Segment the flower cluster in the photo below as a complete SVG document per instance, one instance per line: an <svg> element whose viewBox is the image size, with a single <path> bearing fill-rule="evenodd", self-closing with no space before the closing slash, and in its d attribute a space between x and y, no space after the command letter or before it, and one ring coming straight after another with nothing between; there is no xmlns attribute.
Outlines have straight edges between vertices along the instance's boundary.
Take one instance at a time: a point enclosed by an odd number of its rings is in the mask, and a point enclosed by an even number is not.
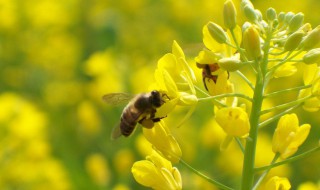
<svg viewBox="0 0 320 190"><path fill-rule="evenodd" d="M148 156L146 161L140 161L135 163L132 168L132 172L138 182L146 186L156 189L181 189L182 187L181 177L177 168L172 168L171 163L178 163L182 155L180 147L178 143L163 120L157 123L150 129L144 128L143 133L146 139L152 144L153 148L157 153L152 153L152 155ZM177 105L184 106L190 106L191 108L184 120L192 113L198 101L193 83L196 81L193 71L186 61L184 53L178 43L174 41L172 47L172 53L168 53L158 60L158 66L155 72L155 83L150 86L150 89L157 90L167 97L164 105L157 109L155 116L157 118L165 118ZM154 180L149 180L151 175ZM171 173L169 178L168 176L168 172Z"/></svg>
<svg viewBox="0 0 320 190"><path fill-rule="evenodd" d="M221 144L221 150L226 150L229 144L235 139L244 156L241 189L290 189L291 185L287 178L281 178L275 175L266 181L266 177L272 168L286 163L293 160L288 158L293 156L308 137L311 127L310 123L299 126L298 116L294 113L290 113L296 108L302 106L306 111L313 112L320 110L320 83L319 68L317 64L320 60L320 26L314 28L308 23L304 23L304 17L303 13L282 12L278 13L272 8L268 8L265 20L260 11L254 8L253 4L247 0L241 2L240 9L246 20L242 26L237 25L237 13L232 0L227 0L224 5L223 13L224 23L223 27L211 21L202 28L204 49L200 51L195 60L197 68L201 69L204 90L196 86L196 77L188 63L182 50L176 42L173 43L172 52L165 55L158 61L158 66L155 72L155 83L151 85L150 90L158 90L168 97L164 105L157 109L156 115L159 119L166 117L178 105L191 107L185 117L190 117L198 101L212 101L215 122L226 134L226 138ZM136 162L132 169L135 179L141 184L157 189L181 189L181 178L177 168L172 168L171 163L178 163L179 161L193 171L196 171L182 160L182 152L176 140L163 120L150 129L143 129L143 133L146 138L153 146L155 152L144 161ZM273 133L272 145L270 147L274 153L274 157L268 166L258 168L255 161L256 155L257 140L263 128L269 126L278 119L278 124ZM303 77L304 86L281 86L281 90L269 89L271 83L280 78L290 77L299 72L304 72ZM276 100L273 98L289 92L295 93L295 99L290 101L268 105L263 103ZM222 189L232 189L208 177L199 172L195 172ZM319 150L319 146L310 151L300 154L297 158L302 157ZM243 91L240 86L248 85L251 92ZM201 97L195 93L198 89L205 97ZM159 180L151 179L148 173ZM237 80L233 80L232 76L238 76ZM256 173L263 170L263 173ZM283 161L278 161L279 157Z"/></svg>

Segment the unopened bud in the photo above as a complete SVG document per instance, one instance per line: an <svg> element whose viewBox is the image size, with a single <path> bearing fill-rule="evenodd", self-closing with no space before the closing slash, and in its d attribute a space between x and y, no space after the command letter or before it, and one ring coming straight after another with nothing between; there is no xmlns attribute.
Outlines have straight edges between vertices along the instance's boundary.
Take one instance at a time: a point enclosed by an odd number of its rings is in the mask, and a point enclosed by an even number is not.
<svg viewBox="0 0 320 190"><path fill-rule="evenodd" d="M248 5L245 6L243 12L244 10L244 15L245 15L249 22L256 22L254 21L258 20L258 14L257 16L256 12L253 7L252 7Z"/></svg>
<svg viewBox="0 0 320 190"><path fill-rule="evenodd" d="M259 11L261 10L255 9L256 16L259 21L262 21L263 16L262 18L262 13Z"/></svg>
<svg viewBox="0 0 320 190"><path fill-rule="evenodd" d="M243 65L239 59L231 58L223 58L219 60L218 63L220 67L230 72L236 71L240 69Z"/></svg>
<svg viewBox="0 0 320 190"><path fill-rule="evenodd" d="M278 20L280 24L281 23L284 21L285 17L285 13L284 12L280 12L278 16Z"/></svg>
<svg viewBox="0 0 320 190"><path fill-rule="evenodd" d="M299 29L302 30L305 34L311 31L312 29L311 24L310 23L306 23Z"/></svg>
<svg viewBox="0 0 320 190"><path fill-rule="evenodd" d="M320 63L319 60L320 62L320 48L315 48L317 49L313 49L307 52L303 57L303 62L307 64Z"/></svg>
<svg viewBox="0 0 320 190"><path fill-rule="evenodd" d="M210 22L207 24L208 30L210 34L217 42L221 44L226 43L226 42L228 38L224 30L218 25L212 22Z"/></svg>
<svg viewBox="0 0 320 190"><path fill-rule="evenodd" d="M247 56L249 60L252 60L260 58L262 54L261 52L260 39L259 34L257 30L254 26L251 26L245 30L243 36L243 44L245 51L246 49Z"/></svg>
<svg viewBox="0 0 320 190"><path fill-rule="evenodd" d="M299 31L297 32L296 32L290 35L284 45L284 50L287 51L292 51L296 49L299 45L301 42L304 35L304 32L300 31Z"/></svg>
<svg viewBox="0 0 320 190"><path fill-rule="evenodd" d="M295 32L297 30L302 26L304 19L304 15L303 13L299 13L295 15L294 15L290 21L289 24L289 33L291 32Z"/></svg>
<svg viewBox="0 0 320 190"><path fill-rule="evenodd" d="M252 24L248 22L245 22L242 26L242 31L244 31L250 27L252 26Z"/></svg>
<svg viewBox="0 0 320 190"><path fill-rule="evenodd" d="M294 15L294 13L293 12L289 12L285 14L284 22L287 24L289 24L289 23L293 17Z"/></svg>
<svg viewBox="0 0 320 190"><path fill-rule="evenodd" d="M320 39L320 25L319 25L308 34L307 35L301 43L301 46L303 50L309 50L316 46L318 43L319 45Z"/></svg>
<svg viewBox="0 0 320 190"><path fill-rule="evenodd" d="M227 0L224 4L224 8L223 12L224 16L224 23L225 27L231 30L235 28L236 24L236 19L237 13L234 5L232 1L232 0Z"/></svg>
<svg viewBox="0 0 320 190"><path fill-rule="evenodd" d="M277 17L277 16L276 12L274 8L271 7L267 10L266 15L267 19L270 21L272 21L276 19Z"/></svg>

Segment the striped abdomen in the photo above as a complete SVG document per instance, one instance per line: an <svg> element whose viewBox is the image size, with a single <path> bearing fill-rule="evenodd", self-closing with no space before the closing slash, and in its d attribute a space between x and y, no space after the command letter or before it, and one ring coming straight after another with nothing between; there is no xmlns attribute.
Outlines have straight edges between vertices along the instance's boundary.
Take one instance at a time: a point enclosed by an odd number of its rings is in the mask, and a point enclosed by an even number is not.
<svg viewBox="0 0 320 190"><path fill-rule="evenodd" d="M126 106L128 107L125 107L121 116L120 122L120 126L121 134L127 137L128 136L132 133L136 126L138 118L140 117L141 113L139 113L137 109L130 105Z"/></svg>

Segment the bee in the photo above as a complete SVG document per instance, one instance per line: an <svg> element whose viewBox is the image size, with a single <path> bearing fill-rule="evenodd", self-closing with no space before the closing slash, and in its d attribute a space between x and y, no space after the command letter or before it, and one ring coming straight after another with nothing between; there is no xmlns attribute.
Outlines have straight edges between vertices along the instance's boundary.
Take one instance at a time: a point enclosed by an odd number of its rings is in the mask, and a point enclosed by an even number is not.
<svg viewBox="0 0 320 190"><path fill-rule="evenodd" d="M132 98L131 94L121 93L113 93L107 94L102 97L104 101L111 105L115 105L126 102L129 102L125 107L122 112L120 119L120 124L116 126L113 130L111 135L111 139L116 139L122 135L126 137L133 133L133 132L136 127L137 123L141 124L144 127L148 128L152 128L155 122L159 122L163 117L157 118L155 117L156 109L160 107L165 103L165 98L170 99L166 94L156 90L154 90L148 93L142 93L137 95Z"/></svg>

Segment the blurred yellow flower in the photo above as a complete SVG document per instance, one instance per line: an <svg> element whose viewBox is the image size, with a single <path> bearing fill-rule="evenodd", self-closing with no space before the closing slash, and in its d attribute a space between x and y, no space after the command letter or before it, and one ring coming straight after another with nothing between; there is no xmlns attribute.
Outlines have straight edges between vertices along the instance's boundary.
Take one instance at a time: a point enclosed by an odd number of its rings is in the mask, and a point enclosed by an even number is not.
<svg viewBox="0 0 320 190"><path fill-rule="evenodd" d="M156 123L154 127L150 129L144 128L143 129L143 133L147 140L153 145L156 150L160 152L162 156L174 163L177 163L182 155L182 153L179 145L174 137L170 132L168 127L167 127L163 121L159 121L161 122Z"/></svg>
<svg viewBox="0 0 320 190"><path fill-rule="evenodd" d="M111 189L113 190L130 190L130 188L124 184L117 184L116 186Z"/></svg>
<svg viewBox="0 0 320 190"><path fill-rule="evenodd" d="M319 190L320 188L320 182L318 185L314 183L310 182L305 182L301 184L300 184L297 189L298 190Z"/></svg>
<svg viewBox="0 0 320 190"><path fill-rule="evenodd" d="M18 10L17 4L13 1L1 0L0 3L0 28L1 30L5 29L10 30L14 30L17 26L17 16L18 18L17 11L18 13L17 8Z"/></svg>
<svg viewBox="0 0 320 190"><path fill-rule="evenodd" d="M267 182L262 189L263 190L289 190L291 187L291 185L287 178L281 178L277 176L275 176L273 177L267 181Z"/></svg>
<svg viewBox="0 0 320 190"><path fill-rule="evenodd" d="M87 90L91 96L95 99L101 99L101 95L111 92L119 92L123 91L122 79L120 75L121 71L120 72L116 70L115 65L119 65L116 63L118 62L113 56L111 51L105 50L107 51L97 52L91 55L85 63L84 69L86 74L93 78L92 82L88 84Z"/></svg>
<svg viewBox="0 0 320 190"><path fill-rule="evenodd" d="M273 136L272 147L274 153L280 153L281 158L285 159L286 158L292 155L297 151L299 146L304 142L308 135L311 127L309 124L304 124L299 127L299 122L297 117L296 114L287 114L283 116L282 116L279 121L276 129Z"/></svg>
<svg viewBox="0 0 320 190"><path fill-rule="evenodd" d="M242 137L247 136L249 132L250 128L250 125L248 115L242 108L238 107L227 107L219 109L216 113L215 118L217 122L222 128L229 136Z"/></svg>
<svg viewBox="0 0 320 190"><path fill-rule="evenodd" d="M0 95L0 103L1 107L0 112L0 119L1 127L0 134L1 138L0 145L0 161L1 167L0 176L1 180L0 185L0 189L11 189L16 188L21 189L25 188L40 189L58 189L65 190L70 189L70 186L67 174L62 164L51 155L51 148L47 138L47 119L46 114L36 108L34 104L25 100L14 93L4 93Z"/></svg>
<svg viewBox="0 0 320 190"><path fill-rule="evenodd" d="M134 162L134 155L132 151L133 150L127 149L124 149L120 150L114 155L113 160L114 166L116 170L119 174L122 174L127 172Z"/></svg>
<svg viewBox="0 0 320 190"><path fill-rule="evenodd" d="M150 156L147 156L146 160L138 161L134 163L131 170L136 181L141 184L145 186L150 187L156 190L182 190L182 181L180 173L178 169L174 167L172 167L171 162L163 158L157 153L153 152Z"/></svg>
<svg viewBox="0 0 320 190"><path fill-rule="evenodd" d="M102 186L106 186L108 183L110 179L109 166L108 168L107 160L100 154L96 153L91 155L86 159L85 164L86 169L91 178L97 185Z"/></svg>
<svg viewBox="0 0 320 190"><path fill-rule="evenodd" d="M100 118L99 118L97 109L94 106L90 101L85 101L85 100L79 104L77 110L77 114L80 127L83 133L92 136L98 134L101 130L101 123Z"/></svg>

